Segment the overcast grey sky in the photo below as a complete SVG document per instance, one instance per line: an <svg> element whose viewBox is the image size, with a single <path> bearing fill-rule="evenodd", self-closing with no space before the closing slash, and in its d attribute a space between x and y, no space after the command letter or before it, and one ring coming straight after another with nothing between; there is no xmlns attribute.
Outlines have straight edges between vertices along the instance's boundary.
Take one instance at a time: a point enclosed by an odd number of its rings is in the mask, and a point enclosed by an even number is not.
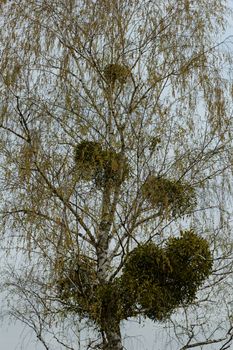
<svg viewBox="0 0 233 350"><path fill-rule="evenodd" d="M140 325L134 321L130 321L125 324L125 328L124 333L127 334L127 338L125 338L125 345L128 350L157 350L161 348L161 340L164 346L168 341L168 337L163 324L155 323L151 321L142 322ZM5 321L5 325L2 326L0 330L0 350L44 350L44 347L38 342L36 342L34 334L20 323L12 324L8 324ZM174 342L173 344L166 344L166 350L176 350ZM56 350L60 350L59 346Z"/></svg>

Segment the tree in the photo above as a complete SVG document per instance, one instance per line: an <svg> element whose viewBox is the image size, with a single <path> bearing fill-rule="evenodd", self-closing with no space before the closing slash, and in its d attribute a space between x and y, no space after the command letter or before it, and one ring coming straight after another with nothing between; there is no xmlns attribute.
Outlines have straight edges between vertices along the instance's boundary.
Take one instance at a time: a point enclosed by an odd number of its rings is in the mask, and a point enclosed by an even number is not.
<svg viewBox="0 0 233 350"><path fill-rule="evenodd" d="M167 319L180 308L208 306L217 290L231 291L227 284L232 268L232 241L229 216L232 184L232 128L231 115L232 91L229 79L231 58L227 48L228 40L218 44L219 32L224 29L227 10L225 1L208 0L192 1L90 0L28 1L1 2L2 42L1 65L1 228L9 249L14 249L24 264L24 273L19 274L15 265L5 283L13 299L14 292L21 297L21 306L14 307L13 314L34 329L45 348L50 349L42 333L52 324L85 322L95 328L100 337L98 341L89 343L88 348L123 350L120 328L121 321L141 315L161 322ZM183 350L197 345L200 339L196 332L199 322L190 325L186 319L188 340ZM229 322L228 334L212 341L226 349L232 340L230 311L224 323ZM65 348L74 349L68 340L54 335L55 339ZM201 345L210 344L211 340L207 334Z"/></svg>

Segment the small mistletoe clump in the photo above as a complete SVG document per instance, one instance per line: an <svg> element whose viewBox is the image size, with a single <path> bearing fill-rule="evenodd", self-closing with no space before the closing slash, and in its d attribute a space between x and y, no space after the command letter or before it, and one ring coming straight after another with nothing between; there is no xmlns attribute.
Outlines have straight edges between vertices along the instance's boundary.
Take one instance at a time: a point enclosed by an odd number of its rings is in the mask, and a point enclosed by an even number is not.
<svg viewBox="0 0 233 350"><path fill-rule="evenodd" d="M97 142L89 141L83 141L77 145L75 149L75 160L77 168L78 171L81 177L85 180L91 180L93 177L98 167L100 167L102 160L102 149L101 145Z"/></svg>
<svg viewBox="0 0 233 350"><path fill-rule="evenodd" d="M122 320L132 316L131 303L128 306L126 298L130 296L124 293L124 289L119 282L118 277L112 282L101 284L97 281L96 268L92 262L87 257L85 261L80 262L80 258L76 260L76 263L72 262L72 266L67 270L62 272L62 277L56 281L56 286L59 298L62 300L70 312L75 312L78 310L79 314L92 320L96 324L102 327L106 327L109 322L118 324Z"/></svg>
<svg viewBox="0 0 233 350"><path fill-rule="evenodd" d="M173 216L182 215L186 212L194 207L196 203L196 198L194 189L191 185L175 180L171 180L164 178L151 175L145 182L142 187L142 192L143 196L152 206L157 208L162 212L166 214L170 214Z"/></svg>
<svg viewBox="0 0 233 350"><path fill-rule="evenodd" d="M95 179L97 186L102 187L106 185L115 186L119 185L128 177L129 173L129 167L126 160L122 155L111 150L107 150L102 152L102 164L98 168L95 175Z"/></svg>
<svg viewBox="0 0 233 350"><path fill-rule="evenodd" d="M117 64L108 64L104 69L104 75L107 82L110 83L114 84L117 80L120 84L125 84L127 80L131 75L131 71L130 68L125 65Z"/></svg>
<svg viewBox="0 0 233 350"><path fill-rule="evenodd" d="M139 246L130 253L126 261L121 279L123 285L127 285L126 293L130 294L135 307L139 307L140 312L153 320L162 320L167 318L177 307L183 303L189 303L194 299L198 289L211 272L213 260L209 248L208 242L203 238L191 231L181 232L181 237L168 240L167 245L162 248L151 242L147 244Z"/></svg>
<svg viewBox="0 0 233 350"><path fill-rule="evenodd" d="M64 301L68 305L70 310L73 311L78 309L80 314L85 315L89 315L89 304L93 297L93 292L97 282L96 268L95 264L92 260L85 256L75 256L71 258L64 264L60 267L60 271L55 271L58 276L56 282L56 286L59 298Z"/></svg>
<svg viewBox="0 0 233 350"><path fill-rule="evenodd" d="M87 141L83 141L79 144L78 144L75 150L75 160L80 177L86 181L91 180L95 180L96 185L99 187L103 187L107 185L113 186L117 186L121 184L127 177L129 173L129 168L126 159L120 154L112 150L103 150L100 144L96 142Z"/></svg>

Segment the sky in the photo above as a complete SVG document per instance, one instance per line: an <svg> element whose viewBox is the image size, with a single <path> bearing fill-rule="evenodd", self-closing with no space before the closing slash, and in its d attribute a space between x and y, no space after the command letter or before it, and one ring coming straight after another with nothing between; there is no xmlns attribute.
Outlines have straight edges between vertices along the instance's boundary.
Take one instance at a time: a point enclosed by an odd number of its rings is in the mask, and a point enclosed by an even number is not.
<svg viewBox="0 0 233 350"><path fill-rule="evenodd" d="M130 321L124 325L124 329L123 333L127 334L127 337L125 337L125 345L128 350L158 350L162 338L164 343L168 341L168 335L165 330L163 324L155 323L151 321L142 321L140 325L135 321ZM9 350L42 350L45 348L38 342L37 344L35 341L35 335L29 330L19 322L17 322L14 324L6 322L0 329L0 349ZM175 350L174 344L167 344L166 350ZM56 350L61 350L58 346Z"/></svg>
<svg viewBox="0 0 233 350"><path fill-rule="evenodd" d="M124 333L127 334L127 338L125 340L125 345L128 350L156 350L160 349L162 339L164 345L168 339L168 335L164 328L163 324L154 323L150 321L146 321L140 325L137 323L132 321L126 323L124 329ZM36 342L35 335L20 322L10 323L5 318L4 321L0 321L0 350L44 350L40 343ZM227 30L225 36L233 35L233 23ZM176 350L176 345L167 343L166 350ZM230 0L229 2L232 8L233 6L233 0ZM57 350L61 350L58 347ZM205 349L208 350L208 347ZM195 349L199 350L198 348ZM1 305L1 299L0 302Z"/></svg>

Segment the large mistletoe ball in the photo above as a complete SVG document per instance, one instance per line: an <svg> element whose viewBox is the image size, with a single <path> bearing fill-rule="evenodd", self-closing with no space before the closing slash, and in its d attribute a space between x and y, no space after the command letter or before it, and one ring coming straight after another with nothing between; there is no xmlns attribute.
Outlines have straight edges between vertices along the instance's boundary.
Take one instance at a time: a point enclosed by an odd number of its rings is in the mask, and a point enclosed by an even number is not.
<svg viewBox="0 0 233 350"><path fill-rule="evenodd" d="M164 248L160 247L152 242L136 247L127 257L123 272L121 279L123 288L125 288L125 294L130 294L132 303L137 311L154 320L162 320L166 318L180 305L184 303L189 303L194 299L198 289L211 272L213 262L208 242L191 230L182 232L179 238L170 238Z"/></svg>

